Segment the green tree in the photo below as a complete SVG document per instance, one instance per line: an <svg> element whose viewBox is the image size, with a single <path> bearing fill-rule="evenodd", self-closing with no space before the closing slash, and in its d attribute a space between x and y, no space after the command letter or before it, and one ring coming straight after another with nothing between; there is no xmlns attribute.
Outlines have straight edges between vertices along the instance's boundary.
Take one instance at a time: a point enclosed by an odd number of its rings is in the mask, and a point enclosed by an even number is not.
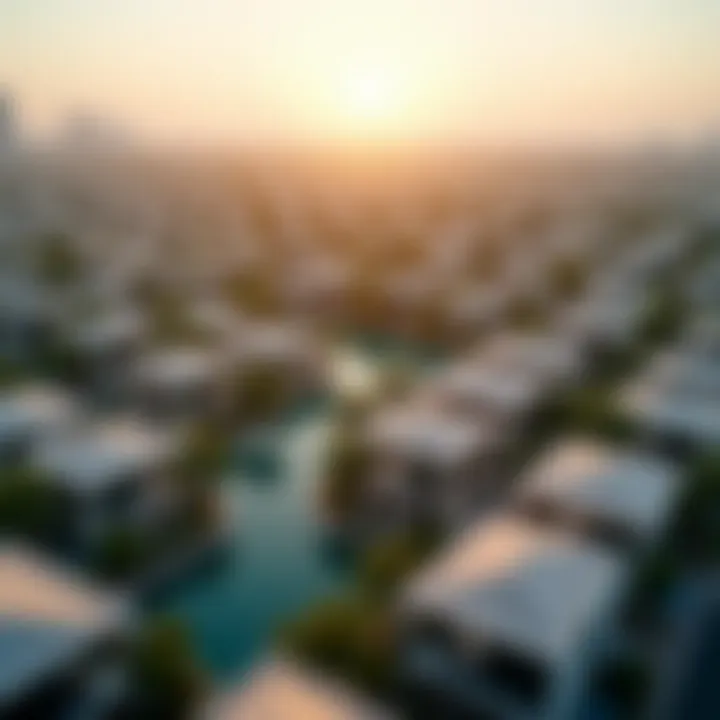
<svg viewBox="0 0 720 720"><path fill-rule="evenodd" d="M184 500L186 529L195 530L208 530L216 527L219 513L218 498L218 483L230 460L232 437L228 429L212 423L200 423L190 434L185 449L178 462L176 471L180 490Z"/></svg>
<svg viewBox="0 0 720 720"><path fill-rule="evenodd" d="M269 267L262 271L244 272L237 274L226 283L225 290L226 297L240 310L254 316L270 317L277 316L282 304L279 290L276 283L272 278L273 274Z"/></svg>
<svg viewBox="0 0 720 720"><path fill-rule="evenodd" d="M650 669L647 662L635 657L624 657L611 662L602 669L600 675L600 684L605 695L610 698L620 718L638 718L647 700L650 687Z"/></svg>
<svg viewBox="0 0 720 720"><path fill-rule="evenodd" d="M129 667L133 697L134 717L152 718L156 720L184 720L194 717L207 691L207 681L194 652L186 628L174 618L162 617L151 620L142 630L131 648Z"/></svg>
<svg viewBox="0 0 720 720"><path fill-rule="evenodd" d="M39 372L49 378L63 383L74 384L82 382L86 375L86 364L77 347L66 341L58 338L52 338L40 353L38 361Z"/></svg>
<svg viewBox="0 0 720 720"><path fill-rule="evenodd" d="M94 565L95 571L105 578L111 580L120 580L129 578L143 571L149 564L155 549L148 535L133 528L120 526L110 529L101 539L94 553Z"/></svg>
<svg viewBox="0 0 720 720"><path fill-rule="evenodd" d="M715 561L720 557L720 453L710 453L700 457L693 462L687 473L684 495L678 515L674 536L692 555L693 559Z"/></svg>
<svg viewBox="0 0 720 720"><path fill-rule="evenodd" d="M0 388L7 388L16 385L26 378L26 372L17 364L13 362L7 357L0 357Z"/></svg>
<svg viewBox="0 0 720 720"><path fill-rule="evenodd" d="M62 233L51 233L44 238L40 249L37 264L38 273L41 279L50 286L67 286L77 281L82 271L82 260L70 237Z"/></svg>
<svg viewBox="0 0 720 720"><path fill-rule="evenodd" d="M442 534L429 528L416 528L379 541L366 550L360 562L359 573L361 587L371 594L386 595L396 590L400 584L422 565L439 546Z"/></svg>
<svg viewBox="0 0 720 720"><path fill-rule="evenodd" d="M280 632L279 644L287 652L303 661L344 677L355 684L375 692L385 692L392 684L395 665L396 640L391 615L387 606L354 595L329 599L317 604L283 627Z"/></svg>
<svg viewBox="0 0 720 720"><path fill-rule="evenodd" d="M547 321L547 314L541 300L532 297L528 295L520 295L513 300L508 309L508 321L514 327L522 329L532 329L540 327Z"/></svg>
<svg viewBox="0 0 720 720"><path fill-rule="evenodd" d="M280 411L287 398L286 378L283 376L282 369L268 364L258 364L240 373L235 382L234 399L235 410L241 417L250 422L264 421Z"/></svg>
<svg viewBox="0 0 720 720"><path fill-rule="evenodd" d="M230 456L230 439L228 430L210 422L197 424L190 433L178 464L178 472L187 483L193 485L213 483L225 468Z"/></svg>
<svg viewBox="0 0 720 720"><path fill-rule="evenodd" d="M621 412L617 405L610 389L604 385L595 387L587 387L571 393L562 401L560 411L560 424L565 426L569 431L582 432L605 439L621 442L630 441L635 435L637 430L633 422Z"/></svg>
<svg viewBox="0 0 720 720"><path fill-rule="evenodd" d="M409 363L398 359L388 364L387 368L383 372L381 380L382 392L382 396L388 401L399 401L406 397L412 388L414 379L414 374Z"/></svg>
<svg viewBox="0 0 720 720"><path fill-rule="evenodd" d="M586 270L581 261L577 259L565 258L556 263L551 272L551 281L554 292L560 299L567 300L578 297L582 291L585 285L587 277Z"/></svg>
<svg viewBox="0 0 720 720"><path fill-rule="evenodd" d="M364 492L370 465L370 460L368 448L361 438L361 433L343 427L336 431L331 441L322 488L322 505L332 518L343 520L349 519L359 508Z"/></svg>
<svg viewBox="0 0 720 720"><path fill-rule="evenodd" d="M50 536L56 527L57 492L47 479L40 473L28 467L21 466L5 469L0 472L0 531L36 539Z"/></svg>
<svg viewBox="0 0 720 720"><path fill-rule="evenodd" d="M683 321L687 314L687 308L686 303L680 294L671 288L664 288L650 299L646 307L639 334L642 341L651 345L668 342L674 339L682 328Z"/></svg>

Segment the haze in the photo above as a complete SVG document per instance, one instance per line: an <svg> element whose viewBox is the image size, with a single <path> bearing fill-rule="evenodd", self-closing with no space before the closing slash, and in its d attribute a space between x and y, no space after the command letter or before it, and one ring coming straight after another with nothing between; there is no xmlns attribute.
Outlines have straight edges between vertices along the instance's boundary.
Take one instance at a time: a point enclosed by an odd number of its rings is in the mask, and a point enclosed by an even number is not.
<svg viewBox="0 0 720 720"><path fill-rule="evenodd" d="M202 3L191 0L0 0L0 81L21 99L24 125L39 135L51 131L69 112L98 111L148 138L207 142L328 140L530 142L669 140L708 137L720 128L720 4L711 0L586 0L511 0L507 2L474 0L212 0Z"/></svg>

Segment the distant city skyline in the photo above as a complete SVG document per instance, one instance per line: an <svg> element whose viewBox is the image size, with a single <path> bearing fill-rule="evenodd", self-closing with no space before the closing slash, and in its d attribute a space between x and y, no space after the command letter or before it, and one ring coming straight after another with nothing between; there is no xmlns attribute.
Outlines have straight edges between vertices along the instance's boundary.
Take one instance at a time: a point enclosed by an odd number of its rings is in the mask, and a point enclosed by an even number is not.
<svg viewBox="0 0 720 720"><path fill-rule="evenodd" d="M159 0L149 3L138 0L0 0L0 87L11 91L22 111L23 126L36 136L52 132L70 115L104 116L144 137L169 141L183 139L211 142L254 140L433 140L453 142L669 140L705 138L720 129L720 4L711 0L624 0L482 2L478 0L368 0L362 3L337 0L211 0L205 3Z"/></svg>

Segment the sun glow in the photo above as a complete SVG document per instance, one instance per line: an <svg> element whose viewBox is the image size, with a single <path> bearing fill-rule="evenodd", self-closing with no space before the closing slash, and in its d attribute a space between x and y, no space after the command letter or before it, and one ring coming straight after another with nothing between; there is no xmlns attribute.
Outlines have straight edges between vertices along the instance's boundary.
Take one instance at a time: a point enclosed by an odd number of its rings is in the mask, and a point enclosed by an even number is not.
<svg viewBox="0 0 720 720"><path fill-rule="evenodd" d="M350 118L360 121L375 122L390 120L401 110L401 89L388 72L378 68L364 68L357 71L348 78L345 91L344 106Z"/></svg>
<svg viewBox="0 0 720 720"><path fill-rule="evenodd" d="M417 87L422 74L403 73L391 60L357 61L348 66L337 68L323 78L319 78L318 99L324 96L324 101L316 106L319 124L325 126L330 133L336 133L348 138L382 139L391 138L404 131L412 124L413 116L412 107L416 103Z"/></svg>

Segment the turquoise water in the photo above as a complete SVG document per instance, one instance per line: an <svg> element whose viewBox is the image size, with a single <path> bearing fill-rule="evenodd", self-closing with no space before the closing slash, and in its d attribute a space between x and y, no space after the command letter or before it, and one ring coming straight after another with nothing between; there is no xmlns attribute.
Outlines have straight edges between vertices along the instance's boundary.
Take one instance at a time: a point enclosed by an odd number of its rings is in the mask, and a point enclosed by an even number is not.
<svg viewBox="0 0 720 720"><path fill-rule="evenodd" d="M222 484L224 507L230 524L231 538L227 553L213 565L171 589L152 609L180 617L188 626L200 656L215 678L221 681L241 675L271 646L279 625L316 600L342 588L350 571L328 545L318 514L317 493L328 432L329 402L325 400L298 407L279 424L245 441L236 463ZM434 362L423 353L411 352L388 341L363 339L352 348L368 362L380 366L399 357L415 360L416 370L425 369Z"/></svg>
<svg viewBox="0 0 720 720"><path fill-rule="evenodd" d="M210 567L173 589L155 609L180 617L187 623L201 658L217 679L227 679L245 671L271 644L278 625L314 600L342 586L347 574L340 561L328 551L317 512L316 492L327 429L326 415L320 411L297 415L282 426L273 428L263 437L248 443L241 453L236 470L230 473L222 485L224 508L230 523L232 536L228 552Z"/></svg>

